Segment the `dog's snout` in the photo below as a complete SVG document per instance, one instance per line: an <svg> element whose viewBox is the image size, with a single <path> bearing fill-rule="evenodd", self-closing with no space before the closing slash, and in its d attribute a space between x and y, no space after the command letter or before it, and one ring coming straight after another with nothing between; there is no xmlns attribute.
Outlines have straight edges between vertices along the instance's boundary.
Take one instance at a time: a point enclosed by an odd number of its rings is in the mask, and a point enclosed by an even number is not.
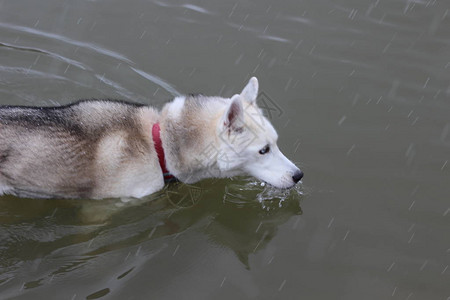
<svg viewBox="0 0 450 300"><path fill-rule="evenodd" d="M303 178L304 174L301 170L298 170L292 177L293 181L296 183L297 183Z"/></svg>

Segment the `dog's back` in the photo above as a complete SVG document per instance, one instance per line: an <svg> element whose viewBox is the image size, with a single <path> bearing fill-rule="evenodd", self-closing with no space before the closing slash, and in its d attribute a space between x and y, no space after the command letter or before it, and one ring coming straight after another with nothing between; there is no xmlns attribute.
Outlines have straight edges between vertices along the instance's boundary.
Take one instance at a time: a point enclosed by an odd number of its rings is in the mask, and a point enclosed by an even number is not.
<svg viewBox="0 0 450 300"><path fill-rule="evenodd" d="M91 100L78 102L69 106L36 108L10 106L0 107L0 194L4 192L23 197L55 197L78 198L83 197L101 198L106 194L114 196L121 196L121 190L128 187L114 175L119 169L124 176L149 176L138 167L143 164L154 164L154 152L147 130L151 122L157 121L158 114L149 107L124 102ZM118 181L122 184L117 186Z"/></svg>

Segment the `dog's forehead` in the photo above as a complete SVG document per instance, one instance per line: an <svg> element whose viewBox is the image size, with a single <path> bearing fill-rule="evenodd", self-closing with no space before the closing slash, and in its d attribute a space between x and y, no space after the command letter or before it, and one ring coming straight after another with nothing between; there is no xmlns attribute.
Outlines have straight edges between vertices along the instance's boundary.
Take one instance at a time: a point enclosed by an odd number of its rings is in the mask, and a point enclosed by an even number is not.
<svg viewBox="0 0 450 300"><path fill-rule="evenodd" d="M262 113L259 108L252 106L245 108L245 121L246 125L253 134L259 138L267 140L267 142L276 142L278 138L277 133L273 126L270 122Z"/></svg>

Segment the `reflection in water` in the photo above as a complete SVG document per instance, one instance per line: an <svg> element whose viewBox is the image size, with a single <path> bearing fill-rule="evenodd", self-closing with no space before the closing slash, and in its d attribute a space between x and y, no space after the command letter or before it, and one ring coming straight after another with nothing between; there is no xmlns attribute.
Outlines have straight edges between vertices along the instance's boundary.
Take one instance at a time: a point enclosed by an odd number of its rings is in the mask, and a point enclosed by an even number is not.
<svg viewBox="0 0 450 300"><path fill-rule="evenodd" d="M284 224L291 216L303 214L299 203L301 195L297 187L290 190L280 190L269 187L261 186L260 182L251 181L245 185L235 184L225 186L224 207L216 217L207 232L212 238L216 242L232 249L243 263L249 268L248 259L249 255L262 249L270 242L277 232L278 226ZM253 202L247 199L255 199Z"/></svg>
<svg viewBox="0 0 450 300"><path fill-rule="evenodd" d="M301 214L299 203L300 199L297 191L284 191L275 196L275 190L270 191L274 197L268 198L268 190L255 182L226 184L225 180L207 180L195 185L187 185L180 183L173 183L160 192L144 200L120 200L116 199L104 200L47 200L21 199L9 196L0 198L0 246L0 265L2 270L0 274L0 284L10 288L22 284L25 290L52 283L57 277L60 281L67 275L86 272L95 265L101 264L102 257L116 253L126 253L130 249L139 245L159 245L150 257L153 257L167 248L165 240L193 230L205 234L212 243L231 249L245 266L249 269L248 255L264 248L276 234L278 226L286 222L291 216ZM32 270L33 276L25 276L24 268Z"/></svg>

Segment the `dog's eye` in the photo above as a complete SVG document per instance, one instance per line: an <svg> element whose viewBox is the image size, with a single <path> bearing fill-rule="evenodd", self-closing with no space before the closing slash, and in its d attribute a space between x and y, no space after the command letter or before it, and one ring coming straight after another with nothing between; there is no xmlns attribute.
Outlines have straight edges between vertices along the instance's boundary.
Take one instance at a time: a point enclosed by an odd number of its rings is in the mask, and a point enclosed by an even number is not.
<svg viewBox="0 0 450 300"><path fill-rule="evenodd" d="M258 152L262 155L263 155L269 152L270 151L270 147L271 146L267 145Z"/></svg>

